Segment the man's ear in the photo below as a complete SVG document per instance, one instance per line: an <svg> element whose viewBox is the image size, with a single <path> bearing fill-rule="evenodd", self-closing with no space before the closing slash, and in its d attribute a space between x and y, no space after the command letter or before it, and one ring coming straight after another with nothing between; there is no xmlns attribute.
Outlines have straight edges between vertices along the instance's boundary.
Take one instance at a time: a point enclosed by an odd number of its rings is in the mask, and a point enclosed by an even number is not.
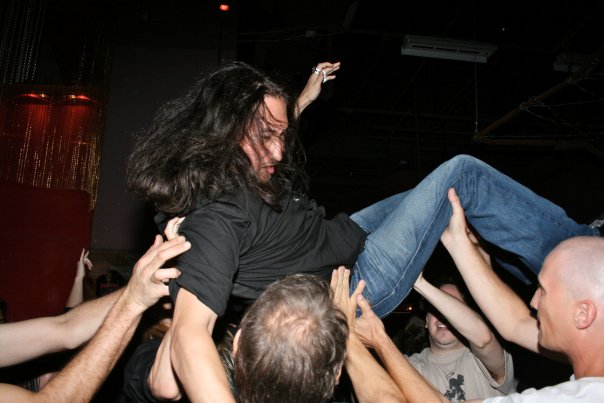
<svg viewBox="0 0 604 403"><path fill-rule="evenodd" d="M342 370L343 366L340 366L336 375L335 381L335 385L338 385L339 383L340 377L342 373Z"/></svg>
<svg viewBox="0 0 604 403"><path fill-rule="evenodd" d="M238 329L233 339L232 352L232 354L231 352L233 359L236 355L236 353L238 349L239 340L241 331L241 329Z"/></svg>
<svg viewBox="0 0 604 403"><path fill-rule="evenodd" d="M578 302L576 311L574 319L576 328L582 330L588 328L593 322L596 318L597 314L597 308L593 302L593 301L585 299Z"/></svg>

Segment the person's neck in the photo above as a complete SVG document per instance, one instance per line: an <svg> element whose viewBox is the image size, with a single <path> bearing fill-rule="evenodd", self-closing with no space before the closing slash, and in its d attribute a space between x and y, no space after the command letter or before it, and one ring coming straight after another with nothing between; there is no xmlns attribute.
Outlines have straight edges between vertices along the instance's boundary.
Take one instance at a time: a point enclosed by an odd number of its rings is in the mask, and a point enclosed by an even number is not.
<svg viewBox="0 0 604 403"><path fill-rule="evenodd" d="M460 342L456 342L458 343L453 343L449 345L443 346L441 346L435 343L430 343L430 350L433 355L444 355L452 353L464 348L465 346Z"/></svg>
<svg viewBox="0 0 604 403"><path fill-rule="evenodd" d="M604 377L604 361L598 358L597 354L594 355L594 351L589 352L591 353L578 356L569 357L570 362L573 368L575 379L579 379L585 377Z"/></svg>

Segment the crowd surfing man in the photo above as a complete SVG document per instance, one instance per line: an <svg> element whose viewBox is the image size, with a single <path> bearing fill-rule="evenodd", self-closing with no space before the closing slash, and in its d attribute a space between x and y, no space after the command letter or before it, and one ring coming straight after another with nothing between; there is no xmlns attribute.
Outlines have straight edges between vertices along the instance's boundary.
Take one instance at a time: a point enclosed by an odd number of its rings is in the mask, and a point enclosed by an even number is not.
<svg viewBox="0 0 604 403"><path fill-rule="evenodd" d="M188 93L162 107L148 129L139 138L130 157L127 179L131 189L150 201L160 213L159 223L177 215L187 216L179 231L193 244L191 250L177 259L182 276L170 283L170 293L175 302L174 322L163 340L158 357L168 360L185 392L192 401L233 401L227 380L211 337L216 318L224 314L230 295L254 300L268 284L291 273L306 273L328 276L333 268L343 264L352 267L352 288L362 279L367 283L364 294L378 315L383 316L392 311L408 293L447 225L452 210L445 196L449 188L455 187L464 201L468 219L484 239L516 255L536 273L546 254L562 240L577 235L598 235L597 229L575 223L559 208L482 162L468 156L458 156L440 166L412 190L390 197L350 216L341 213L330 219L324 218L324 210L307 197L302 154L295 131L296 106L284 89L257 70L243 63L235 62L221 67L196 82ZM329 66L321 66L313 75L319 86L330 73Z"/></svg>

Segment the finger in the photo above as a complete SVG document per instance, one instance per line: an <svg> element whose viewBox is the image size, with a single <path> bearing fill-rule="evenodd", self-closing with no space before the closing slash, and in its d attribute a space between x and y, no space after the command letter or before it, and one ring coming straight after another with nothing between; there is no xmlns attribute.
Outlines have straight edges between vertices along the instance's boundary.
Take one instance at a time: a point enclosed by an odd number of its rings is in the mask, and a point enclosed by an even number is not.
<svg viewBox="0 0 604 403"><path fill-rule="evenodd" d="M461 204L460 200L454 188L450 188L448 192L448 198L451 204L454 214L456 213L460 213L460 211L463 215L463 208Z"/></svg>
<svg viewBox="0 0 604 403"><path fill-rule="evenodd" d="M164 242L161 235L155 235L154 242L145 253L137 262L135 268L138 266L145 266L154 259L160 246L171 241Z"/></svg>
<svg viewBox="0 0 604 403"><path fill-rule="evenodd" d="M366 284L364 280L360 280L357 286L350 298L351 301L354 309L356 310L357 302L357 296L362 294Z"/></svg>
<svg viewBox="0 0 604 403"><path fill-rule="evenodd" d="M166 268L162 269L159 269L154 272L152 277L156 282L160 282L164 283L171 279L173 279L178 278L181 274L181 273L178 269L174 268Z"/></svg>
<svg viewBox="0 0 604 403"><path fill-rule="evenodd" d="M171 259L187 251L191 248L191 243L187 241L184 241L184 237L182 237L183 241L182 242L178 242L158 252L157 257L162 263L162 264L166 261Z"/></svg>
<svg viewBox="0 0 604 403"><path fill-rule="evenodd" d="M369 315L373 314L373 312L368 302L362 294L357 294L356 299L357 304L361 309L363 315Z"/></svg>
<svg viewBox="0 0 604 403"><path fill-rule="evenodd" d="M339 274L338 278L338 282L339 296L340 300L343 300L348 297L348 282L349 270L347 270L344 266L340 266L338 269Z"/></svg>
<svg viewBox="0 0 604 403"><path fill-rule="evenodd" d="M82 260L84 256L85 250L85 248L82 248L81 257L80 255L80 260Z"/></svg>
<svg viewBox="0 0 604 403"><path fill-rule="evenodd" d="M335 297L335 294L337 289L337 285L338 277L337 269L334 269L332 272L330 284L330 287L333 293Z"/></svg>
<svg viewBox="0 0 604 403"><path fill-rule="evenodd" d="M334 296L334 300L339 303L341 300L342 291L343 277L343 266L341 266L336 269L336 274Z"/></svg>
<svg viewBox="0 0 604 403"><path fill-rule="evenodd" d="M175 217L171 219L168 222L164 231L164 233L167 239L170 240L174 238L178 235L178 229L180 225L180 224L184 218L180 217Z"/></svg>

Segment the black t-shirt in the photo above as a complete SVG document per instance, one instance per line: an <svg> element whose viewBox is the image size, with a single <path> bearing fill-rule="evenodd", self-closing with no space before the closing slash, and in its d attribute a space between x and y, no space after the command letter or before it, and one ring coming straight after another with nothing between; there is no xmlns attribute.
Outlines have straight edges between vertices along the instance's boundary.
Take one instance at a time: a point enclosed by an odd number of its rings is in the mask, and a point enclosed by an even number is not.
<svg viewBox="0 0 604 403"><path fill-rule="evenodd" d="M286 201L282 212L277 212L262 202L259 197L248 191L242 191L234 195L225 196L214 202L198 205L196 209L186 217L179 230L193 246L189 251L178 257L178 266L182 273L178 280L170 282L170 295L175 299L179 289L183 287L195 295L219 316L224 314L230 295L246 299L256 299L268 284L291 273L309 273L328 276L332 269L340 265L352 266L362 248L366 235L346 214L341 213L330 219L324 218L324 210L306 197L296 198L292 197Z"/></svg>

